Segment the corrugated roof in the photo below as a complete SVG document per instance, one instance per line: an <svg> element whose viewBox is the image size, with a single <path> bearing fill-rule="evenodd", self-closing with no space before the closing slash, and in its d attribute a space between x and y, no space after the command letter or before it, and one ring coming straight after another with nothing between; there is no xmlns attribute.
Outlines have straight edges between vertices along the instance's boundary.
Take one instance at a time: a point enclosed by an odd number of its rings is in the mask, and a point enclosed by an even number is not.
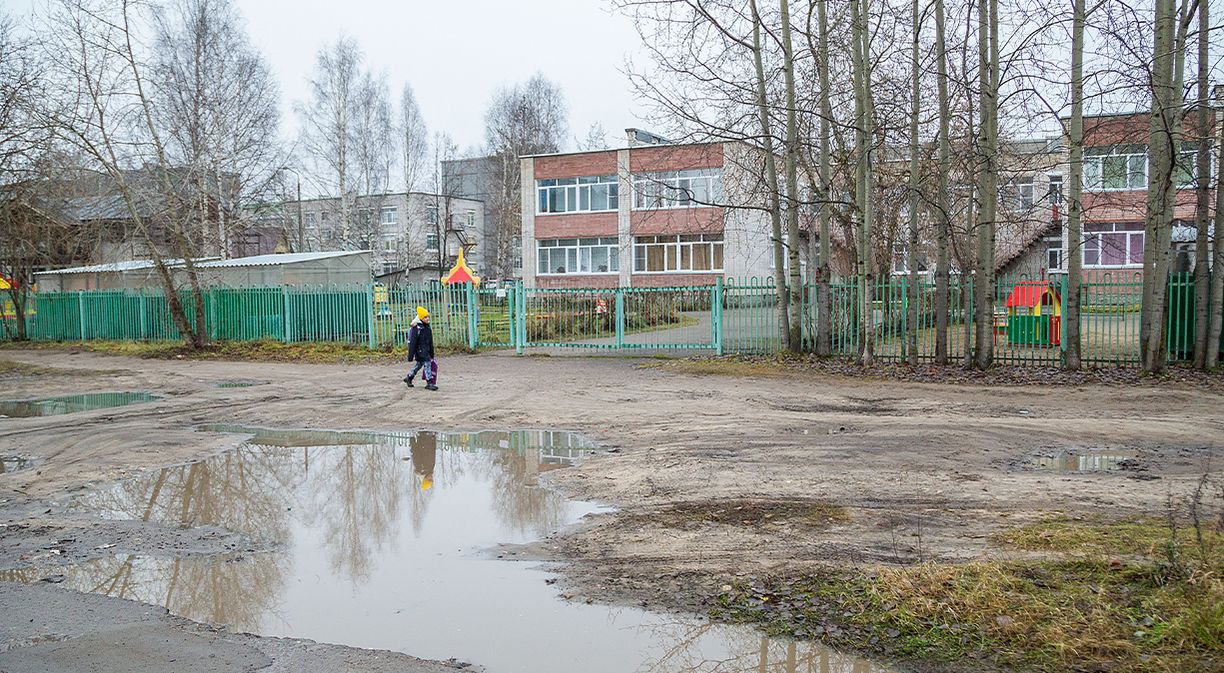
<svg viewBox="0 0 1224 673"><path fill-rule="evenodd" d="M272 266L299 263L355 255L366 254L370 251L331 251L329 252L292 253L270 254L208 262L198 265L199 268L224 268L258 266Z"/></svg>
<svg viewBox="0 0 1224 673"><path fill-rule="evenodd" d="M154 262L150 260L132 260L120 262L77 267L45 271L36 273L35 275L66 274L95 273L120 272L147 269L154 267ZM162 260L168 266L174 267L183 265L183 259Z"/></svg>

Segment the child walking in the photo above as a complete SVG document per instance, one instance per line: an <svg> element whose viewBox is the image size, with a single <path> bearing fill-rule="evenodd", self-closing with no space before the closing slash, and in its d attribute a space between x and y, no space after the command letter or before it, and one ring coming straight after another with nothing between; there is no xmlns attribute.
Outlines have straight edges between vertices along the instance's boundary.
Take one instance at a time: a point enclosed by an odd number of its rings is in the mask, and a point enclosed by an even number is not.
<svg viewBox="0 0 1224 673"><path fill-rule="evenodd" d="M432 373L435 368L432 363L434 356L434 348L429 313L424 307L418 306L416 310L416 317L411 324L408 343L408 357L414 361L414 365L409 373L403 380L408 387L414 387L413 380L419 371L424 370L422 376L428 390L437 390L436 377Z"/></svg>

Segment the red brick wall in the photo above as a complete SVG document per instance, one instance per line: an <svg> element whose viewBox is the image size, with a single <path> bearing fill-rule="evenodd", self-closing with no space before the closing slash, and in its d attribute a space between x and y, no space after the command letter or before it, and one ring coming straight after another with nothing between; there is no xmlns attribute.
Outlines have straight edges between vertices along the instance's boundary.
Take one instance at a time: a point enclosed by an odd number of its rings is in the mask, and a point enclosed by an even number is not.
<svg viewBox="0 0 1224 673"><path fill-rule="evenodd" d="M557 276L537 275L537 287L549 289L598 288L614 288L618 286L619 275L573 275Z"/></svg>
<svg viewBox="0 0 1224 673"><path fill-rule="evenodd" d="M630 170L634 173L707 168L719 168L723 166L723 144L708 144L630 148Z"/></svg>
<svg viewBox="0 0 1224 673"><path fill-rule="evenodd" d="M579 237L610 236L618 236L618 215L614 212L602 213L576 213L535 215L535 239L541 239Z"/></svg>
<svg viewBox="0 0 1224 673"><path fill-rule="evenodd" d="M718 271L713 273L671 274L633 274L631 282L634 287L659 287L705 285L712 285L718 277L724 275Z"/></svg>
<svg viewBox="0 0 1224 673"><path fill-rule="evenodd" d="M617 153L613 151L583 153L538 157L534 159L534 176L536 180L543 179L609 175L617 173Z"/></svg>
<svg viewBox="0 0 1224 673"><path fill-rule="evenodd" d="M1084 147L1093 147L1120 144L1132 144L1147 145L1149 140L1150 113L1137 113L1133 115L1102 117L1091 117L1084 119ZM1183 121L1183 139L1208 136L1210 132L1210 123L1206 128L1199 124L1197 112L1190 112Z"/></svg>
<svg viewBox="0 0 1224 673"><path fill-rule="evenodd" d="M646 235L692 233L721 233L724 228L724 216L723 209L715 207L694 207L635 211L631 212L630 230L633 235Z"/></svg>
<svg viewBox="0 0 1224 673"><path fill-rule="evenodd" d="M1122 222L1145 221L1147 192L1143 191L1107 192L1085 192L1082 197L1084 208L1084 219L1088 222ZM1195 194L1193 189L1181 189L1176 192L1176 198L1174 214L1175 219L1193 220L1195 216ZM1214 201L1214 191L1210 197Z"/></svg>

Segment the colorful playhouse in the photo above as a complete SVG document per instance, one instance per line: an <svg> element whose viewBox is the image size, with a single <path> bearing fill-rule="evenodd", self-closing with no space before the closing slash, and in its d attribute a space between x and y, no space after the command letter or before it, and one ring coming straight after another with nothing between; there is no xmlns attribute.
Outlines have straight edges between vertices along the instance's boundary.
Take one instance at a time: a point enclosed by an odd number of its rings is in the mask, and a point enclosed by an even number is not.
<svg viewBox="0 0 1224 673"><path fill-rule="evenodd" d="M1050 346L1061 344L1061 295L1048 281L1021 281L1014 286L1006 301L1008 344Z"/></svg>

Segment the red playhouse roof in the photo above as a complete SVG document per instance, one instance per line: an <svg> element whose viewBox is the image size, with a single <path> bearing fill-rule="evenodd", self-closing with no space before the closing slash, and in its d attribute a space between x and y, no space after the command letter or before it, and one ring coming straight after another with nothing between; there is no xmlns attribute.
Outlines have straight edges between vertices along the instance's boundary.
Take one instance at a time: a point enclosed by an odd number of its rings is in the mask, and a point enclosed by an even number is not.
<svg viewBox="0 0 1224 673"><path fill-rule="evenodd" d="M480 283L480 279L466 263L462 249L460 249L458 255L455 265L441 281L445 285L449 285L457 283L470 283L477 287Z"/></svg>
<svg viewBox="0 0 1224 673"><path fill-rule="evenodd" d="M1023 307L1031 308L1041 304L1044 295L1050 291L1053 295L1056 302L1058 299L1058 294L1047 281L1021 281L1015 285L1008 297L1006 304L1006 308Z"/></svg>

